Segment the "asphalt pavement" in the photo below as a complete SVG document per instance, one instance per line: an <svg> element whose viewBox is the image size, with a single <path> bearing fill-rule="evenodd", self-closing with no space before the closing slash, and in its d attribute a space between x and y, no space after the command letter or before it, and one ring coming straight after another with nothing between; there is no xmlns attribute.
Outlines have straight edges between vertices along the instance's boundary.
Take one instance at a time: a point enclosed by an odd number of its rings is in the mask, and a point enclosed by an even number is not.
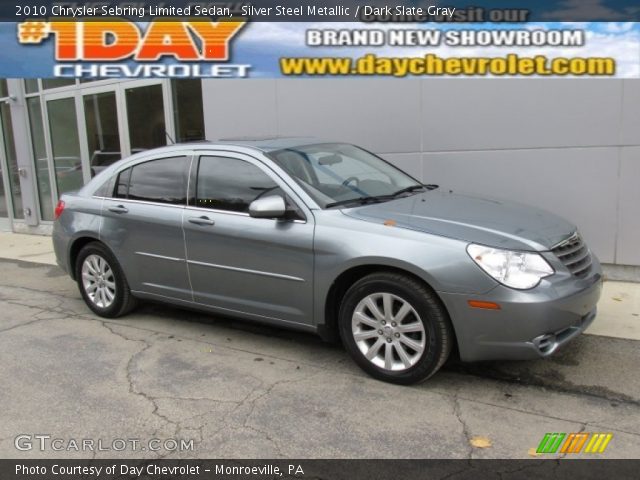
<svg viewBox="0 0 640 480"><path fill-rule="evenodd" d="M640 454L640 341L583 334L552 359L526 362L451 363L426 383L409 388L374 381L358 369L339 345L330 345L311 335L296 333L154 304L144 304L127 317L108 321L93 315L83 303L75 283L56 266L0 258L0 406L0 458L126 458L130 457L211 458L553 458L571 454L535 455L535 449L547 432L613 433L604 454L573 454L577 458L638 458Z"/></svg>

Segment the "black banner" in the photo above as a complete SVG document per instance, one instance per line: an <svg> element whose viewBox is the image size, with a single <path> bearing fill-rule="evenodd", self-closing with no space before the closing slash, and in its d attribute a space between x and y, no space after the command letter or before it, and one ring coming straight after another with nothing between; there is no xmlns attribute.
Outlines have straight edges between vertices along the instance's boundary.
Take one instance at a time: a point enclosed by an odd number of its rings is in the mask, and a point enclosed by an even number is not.
<svg viewBox="0 0 640 480"><path fill-rule="evenodd" d="M52 480L98 479L102 480L167 479L207 480L214 479L249 479L264 480L268 479L387 480L422 480L451 479L468 480L495 479L505 480L514 479L598 479L625 479L638 478L640 460L596 460L592 459L576 460L539 459L523 460L53 460L0 460L0 478L10 480Z"/></svg>
<svg viewBox="0 0 640 480"><path fill-rule="evenodd" d="M581 2L561 0L540 0L532 1L518 0L497 2L488 0L467 1L453 0L446 1L414 0L342 0L140 0L126 1L92 0L36 0L32 2L0 2L0 21L24 21L34 19L74 18L79 19L125 19L135 21L144 21L167 18L196 17L218 19L231 17L237 19L241 17L251 21L302 21L343 22L347 21L421 23L429 22L444 23L494 23L602 21L640 21L640 10L634 0L595 0L588 2Z"/></svg>

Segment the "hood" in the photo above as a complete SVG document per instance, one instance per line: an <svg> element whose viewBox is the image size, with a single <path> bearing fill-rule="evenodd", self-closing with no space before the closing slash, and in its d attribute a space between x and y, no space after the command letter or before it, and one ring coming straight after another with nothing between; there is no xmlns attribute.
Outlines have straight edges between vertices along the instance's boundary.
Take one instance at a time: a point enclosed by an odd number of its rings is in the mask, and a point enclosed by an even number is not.
<svg viewBox="0 0 640 480"><path fill-rule="evenodd" d="M361 220L382 223L386 220L394 220L397 227L410 229L500 248L511 249L545 251L562 241L577 229L574 225L560 217L546 211L517 203L457 193L434 190L378 204L374 204L343 210L344 214Z"/></svg>

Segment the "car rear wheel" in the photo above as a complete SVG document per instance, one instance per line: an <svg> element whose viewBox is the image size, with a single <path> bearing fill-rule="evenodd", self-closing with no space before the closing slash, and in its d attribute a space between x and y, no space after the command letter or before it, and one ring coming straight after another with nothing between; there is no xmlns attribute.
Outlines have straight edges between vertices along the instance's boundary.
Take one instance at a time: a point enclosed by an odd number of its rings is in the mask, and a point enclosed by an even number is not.
<svg viewBox="0 0 640 480"><path fill-rule="evenodd" d="M425 380L437 372L447 359L452 348L453 336L451 325L446 311L432 290L417 280L401 274L384 272L369 275L356 282L347 292L341 305L339 317L341 338L350 355L362 369L377 379L399 384L412 384Z"/></svg>
<svg viewBox="0 0 640 480"><path fill-rule="evenodd" d="M115 256L102 244L98 242L93 242L82 248L77 258L76 265L76 279L82 296L85 302L93 312L103 317L112 318L121 316L129 312L135 305L135 299L131 294L126 278Z"/></svg>

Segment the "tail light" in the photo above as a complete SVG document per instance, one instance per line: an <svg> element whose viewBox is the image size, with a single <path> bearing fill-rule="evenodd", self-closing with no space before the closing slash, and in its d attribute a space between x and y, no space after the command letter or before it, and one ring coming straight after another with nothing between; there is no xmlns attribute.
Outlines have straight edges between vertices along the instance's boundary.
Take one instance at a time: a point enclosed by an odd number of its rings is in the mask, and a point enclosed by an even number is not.
<svg viewBox="0 0 640 480"><path fill-rule="evenodd" d="M65 207L65 203L63 200L59 200L54 210L54 219L57 220L63 212L63 211Z"/></svg>

